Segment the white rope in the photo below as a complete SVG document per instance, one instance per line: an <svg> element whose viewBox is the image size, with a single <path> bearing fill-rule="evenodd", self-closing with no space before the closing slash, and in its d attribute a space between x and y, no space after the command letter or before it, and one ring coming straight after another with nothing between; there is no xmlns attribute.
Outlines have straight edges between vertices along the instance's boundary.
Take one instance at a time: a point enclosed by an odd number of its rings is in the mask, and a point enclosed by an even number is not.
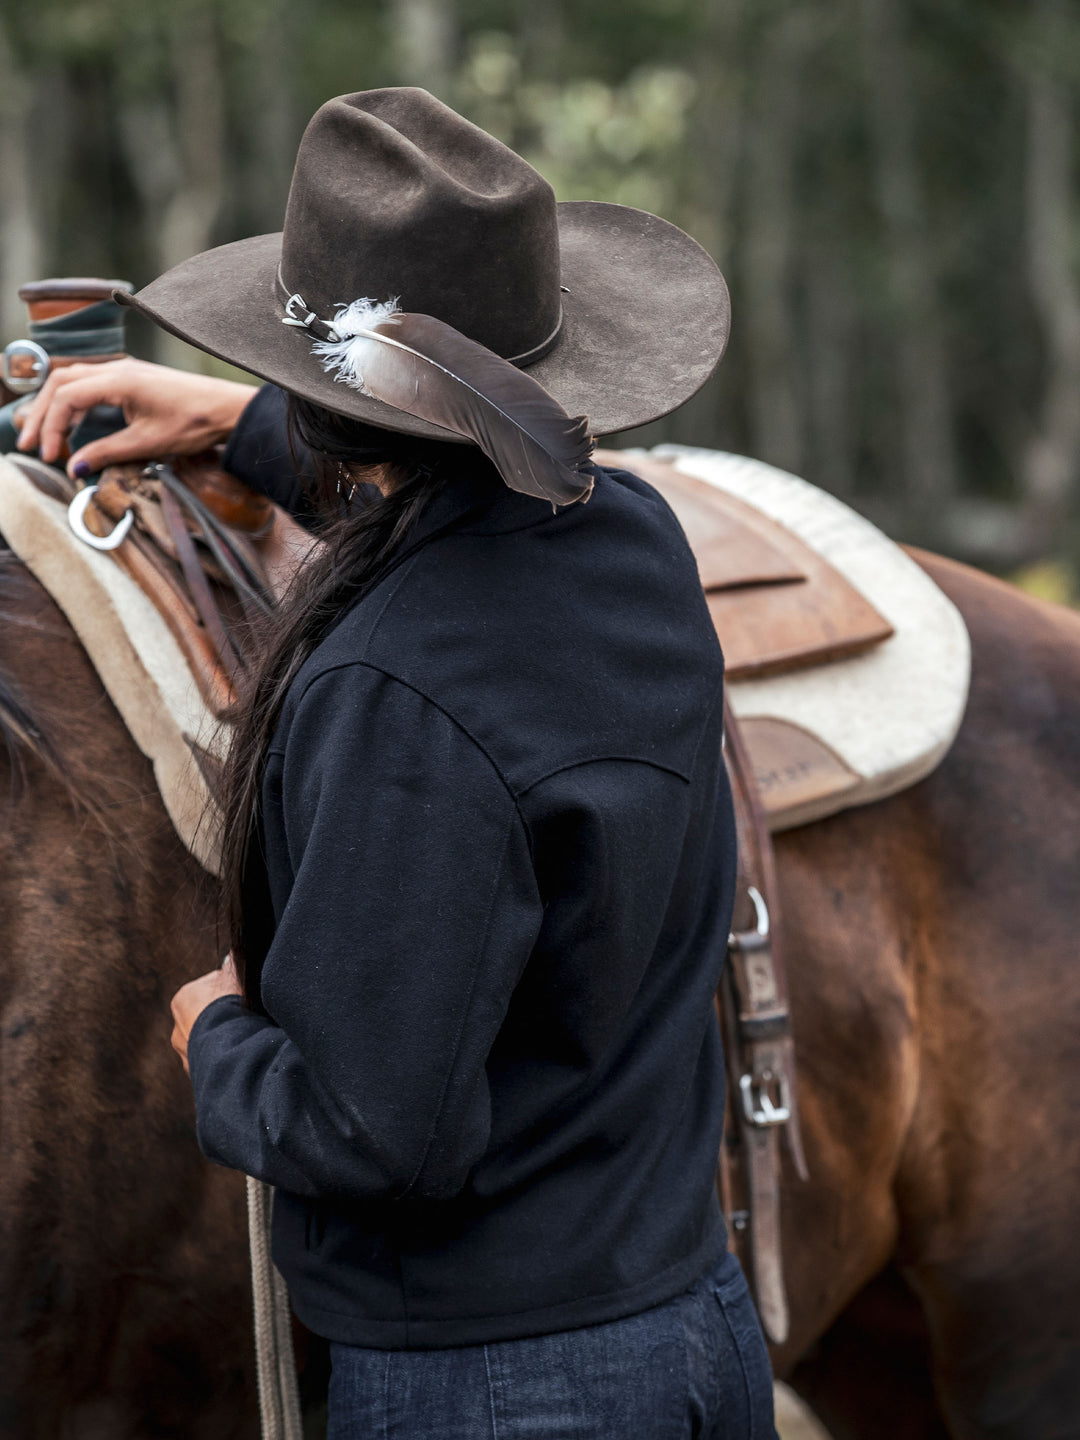
<svg viewBox="0 0 1080 1440"><path fill-rule="evenodd" d="M247 1177L247 1193L258 1395L263 1440L302 1440L302 1427L287 1285L271 1259L270 1242L273 1190L261 1181Z"/></svg>

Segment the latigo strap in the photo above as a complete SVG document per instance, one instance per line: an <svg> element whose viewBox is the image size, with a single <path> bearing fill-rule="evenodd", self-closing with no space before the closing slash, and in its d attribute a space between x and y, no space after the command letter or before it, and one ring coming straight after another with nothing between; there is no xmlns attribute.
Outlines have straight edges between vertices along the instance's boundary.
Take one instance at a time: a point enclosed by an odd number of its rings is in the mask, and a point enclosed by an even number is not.
<svg viewBox="0 0 1080 1440"><path fill-rule="evenodd" d="M773 843L744 743L732 710L725 709L725 754L734 802L739 860L734 918L725 967L716 1000L725 1042L728 1076L728 1110L719 1168L719 1188L733 1246L737 1251L748 1245L748 1272L765 1333L776 1345L785 1342L789 1331L789 1313L783 1274L781 1219L781 1160L779 1138L783 1132L797 1176L808 1179L798 1119L793 1041L781 941Z"/></svg>

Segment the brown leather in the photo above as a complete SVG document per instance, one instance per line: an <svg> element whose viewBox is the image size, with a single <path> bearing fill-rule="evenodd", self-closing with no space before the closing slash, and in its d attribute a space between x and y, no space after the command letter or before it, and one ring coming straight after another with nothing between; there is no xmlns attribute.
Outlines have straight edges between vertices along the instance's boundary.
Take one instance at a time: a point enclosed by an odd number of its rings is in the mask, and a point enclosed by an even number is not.
<svg viewBox="0 0 1080 1440"><path fill-rule="evenodd" d="M839 755L812 733L791 721L775 717L759 716L741 719L740 729L751 758L754 777L766 815L789 814L800 807L818 803L825 797L840 795L856 787L862 779Z"/></svg>
<svg viewBox="0 0 1080 1440"><path fill-rule="evenodd" d="M244 644L254 609L265 609L283 596L302 563L319 543L284 512L219 469L214 455L180 461L174 466L184 482L170 493L159 473L161 467L130 464L107 467L100 478L97 495L84 516L93 533L107 534L130 508L136 515L135 528L113 554L160 611L185 654L203 698L216 715L226 716L234 700L233 686L244 663ZM197 518L200 503L219 521L238 518L244 527L236 530L220 523L216 537ZM75 491L65 476L59 475L67 499Z"/></svg>
<svg viewBox="0 0 1080 1440"><path fill-rule="evenodd" d="M29 305L48 303L72 303L74 308L80 308L85 305L111 299L115 290L127 287L127 282L93 277L59 277L23 283L18 290L18 297Z"/></svg>
<svg viewBox="0 0 1080 1440"><path fill-rule="evenodd" d="M795 535L754 508L722 490L652 457L635 455L628 461L635 472L661 492L682 524L695 554L712 617L724 651L727 677L732 680L771 675L861 653L891 636L894 629L844 577ZM597 463L627 466L627 457L616 452L597 451Z"/></svg>
<svg viewBox="0 0 1080 1440"><path fill-rule="evenodd" d="M738 510L726 504L726 493L694 477L684 475L666 463L635 456L630 463L634 471L662 491L691 543L703 588L708 592L776 584L806 584L806 564L777 545L774 533L767 533L764 527L752 529ZM597 463L607 463L608 452L596 452Z"/></svg>
<svg viewBox="0 0 1080 1440"><path fill-rule="evenodd" d="M235 686L243 670L242 657L227 632L178 501L168 488L163 487L160 492L160 505L189 591L201 622L214 646L218 660Z"/></svg>
<svg viewBox="0 0 1080 1440"><path fill-rule="evenodd" d="M240 493L246 488L208 463L183 467L195 485L189 490L166 464L107 466L83 518L91 532L107 536L128 511L134 512L135 525L112 556L147 594L170 628L186 658L203 699L215 715L224 717L234 702L234 685L244 667L244 650L254 612L271 608L273 599L260 551L264 550L280 586L287 584L309 544L298 543L292 533L293 523L283 516L279 523L268 500ZM227 529L199 498L200 493L228 512L262 528L258 535ZM57 498L70 500L76 489L63 473L41 466L51 483L36 482Z"/></svg>
<svg viewBox="0 0 1080 1440"><path fill-rule="evenodd" d="M749 1250L747 1269L764 1329L773 1343L782 1344L788 1336L789 1316L784 1282L781 1237L781 1173L780 1134L782 1130L798 1176L808 1178L798 1121L796 1081L772 842L744 740L730 706L725 712L725 752L735 809L738 852L736 903L726 965L716 1000L724 1033L728 1078L728 1116L719 1169L721 1195L734 1248ZM786 1106L789 1117L779 1121L775 1111Z"/></svg>
<svg viewBox="0 0 1080 1440"><path fill-rule="evenodd" d="M268 498L256 492L220 467L214 451L195 456L175 457L171 463L177 476L223 524L257 537L267 532L273 522L274 507Z"/></svg>
<svg viewBox="0 0 1080 1440"><path fill-rule="evenodd" d="M109 554L146 594L165 621L184 655L203 700L215 715L225 717L234 701L233 689L212 637L208 633L185 586L180 566L163 550L152 536L134 527L121 546ZM83 517L87 528L99 535L108 535L124 510L116 504L115 478L111 490L111 514L89 504ZM77 489L62 471L51 471L54 481L51 493L44 478L33 472L32 477L45 492L69 500Z"/></svg>

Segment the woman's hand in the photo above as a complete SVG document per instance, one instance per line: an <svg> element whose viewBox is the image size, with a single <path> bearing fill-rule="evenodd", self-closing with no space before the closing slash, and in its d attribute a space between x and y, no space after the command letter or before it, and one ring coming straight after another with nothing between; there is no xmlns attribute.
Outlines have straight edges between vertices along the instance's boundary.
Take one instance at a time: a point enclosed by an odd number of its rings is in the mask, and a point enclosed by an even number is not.
<svg viewBox="0 0 1080 1440"><path fill-rule="evenodd" d="M88 444L71 456L66 469L77 480L110 464L174 454L195 454L225 439L255 392L255 386L185 372L129 358L101 363L79 363L53 370L24 417L16 448L24 452L39 448L42 460L52 463L59 459L68 433L91 407L100 404L116 405L123 411L127 426L114 434Z"/></svg>
<svg viewBox="0 0 1080 1440"><path fill-rule="evenodd" d="M187 1053L190 1032L202 1011L215 1000L226 995L241 995L242 991L231 952L220 967L186 984L177 991L170 1004L174 1023L171 1039L172 1046L182 1061L185 1071L189 1073Z"/></svg>

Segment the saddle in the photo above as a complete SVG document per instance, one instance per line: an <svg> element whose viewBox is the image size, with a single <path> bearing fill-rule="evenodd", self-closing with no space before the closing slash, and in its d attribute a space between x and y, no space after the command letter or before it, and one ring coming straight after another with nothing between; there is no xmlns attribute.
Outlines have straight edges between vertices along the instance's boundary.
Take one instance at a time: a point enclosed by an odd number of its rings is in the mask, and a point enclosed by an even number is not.
<svg viewBox="0 0 1080 1440"><path fill-rule="evenodd" d="M213 795L214 782L229 742L229 721L237 685L248 668L254 623L274 607L316 542L284 512L221 470L214 454L201 457L106 468L96 485L78 488L64 472L22 455L0 456L0 533L58 604L75 631L134 740L150 760L165 807L183 843L209 872L218 874L220 846Z"/></svg>

